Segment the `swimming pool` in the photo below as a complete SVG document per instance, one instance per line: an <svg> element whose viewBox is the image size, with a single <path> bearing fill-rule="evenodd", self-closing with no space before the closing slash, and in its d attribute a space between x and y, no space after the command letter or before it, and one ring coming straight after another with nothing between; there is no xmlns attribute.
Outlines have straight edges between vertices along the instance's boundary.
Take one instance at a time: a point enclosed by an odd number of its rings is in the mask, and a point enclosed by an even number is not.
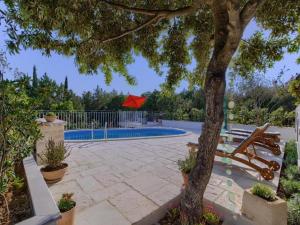
<svg viewBox="0 0 300 225"><path fill-rule="evenodd" d="M183 135L187 133L186 131L180 129L170 128L115 128L107 130L107 138L104 129L97 129L93 130L89 129L85 130L75 130L65 131L64 135L65 141L82 141L99 140L110 139L108 140L121 139L126 139L133 138L131 139L140 138L162 137L171 136L176 136Z"/></svg>

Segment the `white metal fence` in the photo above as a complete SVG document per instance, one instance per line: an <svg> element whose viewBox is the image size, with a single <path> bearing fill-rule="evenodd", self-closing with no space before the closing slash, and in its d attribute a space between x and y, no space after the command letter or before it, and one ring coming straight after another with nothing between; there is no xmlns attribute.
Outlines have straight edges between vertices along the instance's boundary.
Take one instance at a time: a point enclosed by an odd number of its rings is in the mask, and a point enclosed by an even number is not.
<svg viewBox="0 0 300 225"><path fill-rule="evenodd" d="M58 119L66 121L67 123L64 130L90 129L99 129L107 127L108 128L123 128L140 127L146 124L147 120L146 116L146 112L142 111L52 111L57 115ZM38 116L41 118L50 111L39 111Z"/></svg>

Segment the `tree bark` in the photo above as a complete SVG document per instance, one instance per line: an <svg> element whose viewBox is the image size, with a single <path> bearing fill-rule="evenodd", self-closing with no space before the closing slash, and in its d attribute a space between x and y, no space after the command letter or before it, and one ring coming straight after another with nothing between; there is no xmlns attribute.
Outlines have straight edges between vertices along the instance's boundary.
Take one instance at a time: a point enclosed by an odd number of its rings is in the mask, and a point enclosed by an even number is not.
<svg viewBox="0 0 300 225"><path fill-rule="evenodd" d="M241 39L243 29L241 26L239 10L239 0L232 0L229 5L227 0L219 0L213 2L212 9L214 16L215 33L214 36L214 51L207 69L204 92L205 90L206 110L205 121L203 126L201 135L198 140L199 146L199 150L197 156L197 163L189 175L189 185L183 192L183 196L181 200L181 224L193 225L200 223L203 213L203 195L210 178L212 172L215 154L224 117L223 106L226 84L226 70L238 46Z"/></svg>
<svg viewBox="0 0 300 225"><path fill-rule="evenodd" d="M197 164L190 174L189 179L189 185L184 191L181 204L181 218L182 224L195 224L199 223L202 217L203 205L203 195L210 178L213 166L215 151L217 147L224 116L223 109L223 102L225 90L225 70L216 72L215 68L211 68L207 71L207 75L205 89L206 109L206 113L204 125L202 129L202 133L198 140L199 144L199 149L197 157Z"/></svg>

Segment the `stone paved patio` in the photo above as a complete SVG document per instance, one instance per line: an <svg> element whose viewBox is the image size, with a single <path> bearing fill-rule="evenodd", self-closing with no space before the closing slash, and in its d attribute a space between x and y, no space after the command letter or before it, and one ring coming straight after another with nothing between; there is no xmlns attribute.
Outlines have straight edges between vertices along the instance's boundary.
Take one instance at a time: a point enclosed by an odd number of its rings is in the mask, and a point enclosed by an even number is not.
<svg viewBox="0 0 300 225"><path fill-rule="evenodd" d="M72 155L68 158L69 170L63 180L49 187L56 201L65 192L74 192L74 197L77 202L76 225L117 225L140 224L152 224L165 213L166 208L173 204L179 196L182 185L182 178L177 166L178 159L183 159L187 153L186 143L190 141L197 142L197 137L194 133L180 137L100 142L66 144L72 148ZM234 162L234 165L226 165L220 158L216 158L213 173L205 194L205 199L211 202L217 208L221 210L220 214L236 215L231 218L233 222L239 214L244 189L249 188L257 181L265 182L254 170ZM276 172L274 181L266 182L276 190L280 174ZM265 156L272 158L266 151L259 151ZM229 219L224 224L235 224ZM281 157L275 157L277 161L281 163Z"/></svg>

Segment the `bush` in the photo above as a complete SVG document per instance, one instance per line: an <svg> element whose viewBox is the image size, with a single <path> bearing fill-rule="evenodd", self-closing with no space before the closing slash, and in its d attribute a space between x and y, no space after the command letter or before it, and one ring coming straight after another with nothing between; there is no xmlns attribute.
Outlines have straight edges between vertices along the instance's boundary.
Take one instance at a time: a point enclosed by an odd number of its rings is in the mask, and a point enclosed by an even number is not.
<svg viewBox="0 0 300 225"><path fill-rule="evenodd" d="M190 113L190 117L192 121L204 121L205 115L205 113L203 109L192 108Z"/></svg>
<svg viewBox="0 0 300 225"><path fill-rule="evenodd" d="M290 165L285 169L284 173L285 171L285 176L290 180L296 180L300 181L300 174L299 169L297 165Z"/></svg>
<svg viewBox="0 0 300 225"><path fill-rule="evenodd" d="M288 198L294 194L298 192L300 192L300 181L294 180L290 180L282 178L281 183L283 187L285 194Z"/></svg>
<svg viewBox="0 0 300 225"><path fill-rule="evenodd" d="M270 124L271 122L273 126L283 126L283 118L285 118L284 116L286 112L285 111L283 108L284 107L280 107L278 108L270 114Z"/></svg>
<svg viewBox="0 0 300 225"><path fill-rule="evenodd" d="M288 224L291 225L299 225L300 223L300 195L299 193L295 195L290 199L289 200L287 204L288 204Z"/></svg>
<svg viewBox="0 0 300 225"><path fill-rule="evenodd" d="M285 157L284 162L286 166L291 165L297 165L298 156L297 153L297 149L296 142L294 141L290 141L286 143L285 148Z"/></svg>
<svg viewBox="0 0 300 225"><path fill-rule="evenodd" d="M44 153L40 155L39 156L43 164L45 164L48 169L52 169L59 168L62 164L62 163L70 154L70 153L65 147L63 142L58 143L56 144L53 139L50 139L46 145L46 149Z"/></svg>
<svg viewBox="0 0 300 225"><path fill-rule="evenodd" d="M179 160L178 162L179 170L184 173L188 174L193 169L196 164L196 153L192 153L184 160Z"/></svg>
<svg viewBox="0 0 300 225"><path fill-rule="evenodd" d="M45 115L48 116L55 116L57 115L53 112L49 112Z"/></svg>
<svg viewBox="0 0 300 225"><path fill-rule="evenodd" d="M5 80L1 80L0 85L0 145L0 194L5 193L11 185L15 183L15 186L22 186L18 179L18 175L23 175L16 173L19 171L14 168L20 168L23 159L31 154L32 151L36 142L41 137L40 131L36 122L36 112L34 111L36 104L27 94L24 90L23 82Z"/></svg>
<svg viewBox="0 0 300 225"><path fill-rule="evenodd" d="M261 184L256 184L252 187L251 192L252 194L260 197L268 201L272 201L276 200L276 196L274 191L269 187L265 185Z"/></svg>
<svg viewBox="0 0 300 225"><path fill-rule="evenodd" d="M73 194L74 193L66 193L64 194L63 194L61 199L59 200L58 205L57 203L59 209L61 213L66 212L70 210L75 207L76 203L72 198Z"/></svg>

